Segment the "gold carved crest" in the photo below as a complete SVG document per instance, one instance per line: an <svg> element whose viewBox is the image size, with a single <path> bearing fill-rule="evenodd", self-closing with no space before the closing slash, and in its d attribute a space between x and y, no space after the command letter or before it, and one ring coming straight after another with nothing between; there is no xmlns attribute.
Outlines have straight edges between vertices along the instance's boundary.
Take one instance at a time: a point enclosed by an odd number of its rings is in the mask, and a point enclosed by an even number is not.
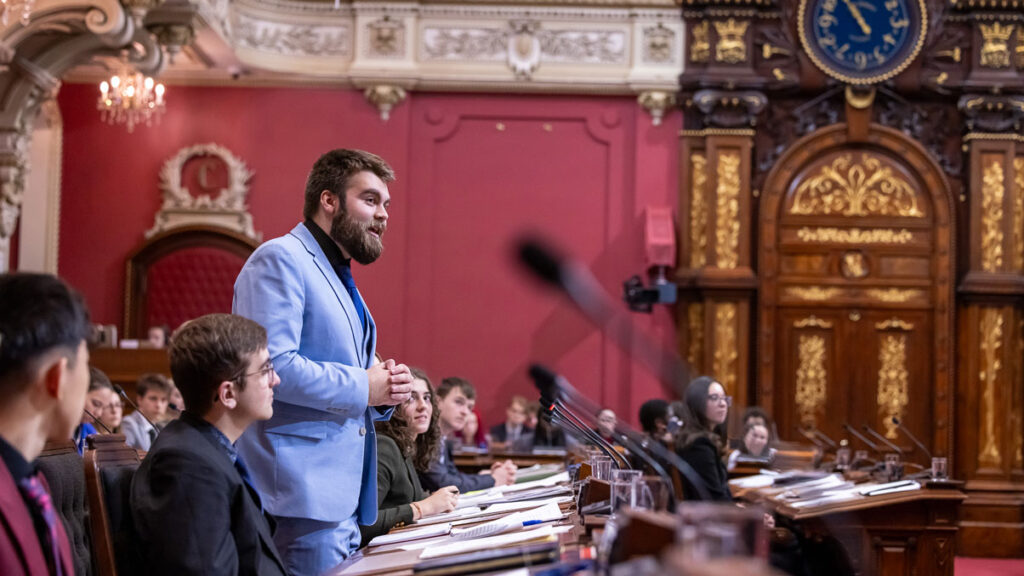
<svg viewBox="0 0 1024 576"><path fill-rule="evenodd" d="M911 183L891 166L886 165L876 156L866 153L857 154L847 153L837 157L828 164L822 165L798 186L790 210L790 214L860 216L893 216L923 218L924 214L918 206L917 196Z"/></svg>

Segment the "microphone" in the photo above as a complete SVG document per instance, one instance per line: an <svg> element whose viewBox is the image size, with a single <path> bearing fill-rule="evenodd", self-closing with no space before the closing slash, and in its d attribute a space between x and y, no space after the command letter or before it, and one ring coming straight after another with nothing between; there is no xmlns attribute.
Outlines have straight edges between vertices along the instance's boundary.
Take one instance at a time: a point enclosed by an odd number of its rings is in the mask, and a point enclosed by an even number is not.
<svg viewBox="0 0 1024 576"><path fill-rule="evenodd" d="M833 450L837 449L838 446L837 443L828 436L816 428L812 428L811 433L824 442L827 446Z"/></svg>
<svg viewBox="0 0 1024 576"><path fill-rule="evenodd" d="M549 408L553 418L557 418L558 423L565 425L571 430L576 432L576 437L587 443L595 445L611 459L617 469L629 469L630 467L628 463L622 455L611 445L573 415L566 410L559 407L557 402L551 404Z"/></svg>
<svg viewBox="0 0 1024 576"><path fill-rule="evenodd" d="M888 440L882 435L871 428L865 423L862 427L865 432L866 432L876 439L882 442L888 446L896 452L902 456L903 452L898 446Z"/></svg>
<svg viewBox="0 0 1024 576"><path fill-rule="evenodd" d="M83 408L83 412L91 418L95 424L98 424L104 430L109 434L113 433L110 428L105 425L102 420L97 417L91 413L88 409Z"/></svg>
<svg viewBox="0 0 1024 576"><path fill-rule="evenodd" d="M882 453L878 446L859 433L852 427L848 423L844 423L842 427L878 454Z"/></svg>
<svg viewBox="0 0 1024 576"><path fill-rule="evenodd" d="M915 436L904 426L899 418L894 416L892 417L892 421L903 433L909 439L922 451L924 455L928 457L929 461L932 459L932 454L919 439Z"/></svg>
<svg viewBox="0 0 1024 576"><path fill-rule="evenodd" d="M135 411L139 413L142 418L154 429L157 430L157 434L159 434L160 430L145 414L138 406L136 403L131 400L120 385L115 383L113 387L122 399L132 406Z"/></svg>
<svg viewBox="0 0 1024 576"><path fill-rule="evenodd" d="M182 411L174 402L169 402L168 404L168 408L181 415Z"/></svg>
<svg viewBox="0 0 1024 576"><path fill-rule="evenodd" d="M813 433L802 428L798 425L795 425L794 428L797 432L803 436L813 444L820 449L824 450L825 444L816 437Z"/></svg>

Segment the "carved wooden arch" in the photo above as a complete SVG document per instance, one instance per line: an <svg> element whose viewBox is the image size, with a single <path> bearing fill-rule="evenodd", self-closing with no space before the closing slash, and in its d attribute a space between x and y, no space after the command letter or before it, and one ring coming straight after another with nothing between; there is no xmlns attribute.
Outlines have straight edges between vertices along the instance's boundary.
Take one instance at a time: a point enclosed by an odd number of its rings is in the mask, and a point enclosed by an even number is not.
<svg viewBox="0 0 1024 576"><path fill-rule="evenodd" d="M241 233L217 227L201 226L183 226L156 235L143 242L127 259L125 302L125 337L144 338L148 327L144 325L147 306L147 280L150 267L163 258L180 250L199 247L216 249L246 259L258 247L259 242Z"/></svg>
<svg viewBox="0 0 1024 576"><path fill-rule="evenodd" d="M932 399L935 418L931 433L934 452L943 455L951 454L953 446L954 312L954 261L955 253L954 204L950 188L942 170L921 145L896 130L875 124L870 125L866 139L851 143L847 124L836 124L812 133L794 143L780 158L766 178L760 207L759 260L759 359L758 363L759 401L766 406L777 406L774 364L776 319L780 298L776 274L780 263L779 239L779 221L790 186L811 162L829 153L844 150L873 150L900 158L904 166L919 180L933 207L933 309L934 385Z"/></svg>

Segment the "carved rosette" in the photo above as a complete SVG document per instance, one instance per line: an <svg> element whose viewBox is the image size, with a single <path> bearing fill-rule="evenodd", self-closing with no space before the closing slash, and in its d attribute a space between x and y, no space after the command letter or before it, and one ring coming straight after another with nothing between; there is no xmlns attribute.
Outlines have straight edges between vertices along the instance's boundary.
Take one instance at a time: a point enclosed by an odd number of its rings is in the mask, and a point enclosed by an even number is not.
<svg viewBox="0 0 1024 576"><path fill-rule="evenodd" d="M717 267L725 269L737 268L739 255L738 253L740 224L739 217L739 198L741 187L741 176L740 172L741 160L739 154L735 152L723 152L718 156L716 197L717 201L716 218L716 243Z"/></svg>
<svg viewBox="0 0 1024 576"><path fill-rule="evenodd" d="M982 365L978 375L982 387L981 410L980 451L978 459L979 466L998 468L1002 461L995 430L996 408L996 387L999 381L999 373L1002 367L999 351L1002 345L1004 318L999 309L987 308L982 311L980 326L980 356Z"/></svg>
<svg viewBox="0 0 1024 576"><path fill-rule="evenodd" d="M825 365L826 355L825 340L823 336L815 334L801 334L798 343L798 366L795 379L795 401L801 424L805 427L817 427L817 414L823 409L827 396L827 371Z"/></svg>
<svg viewBox="0 0 1024 576"><path fill-rule="evenodd" d="M1003 263L1003 232L1002 228L1004 195L1005 191L1004 174L1001 159L994 159L983 167L982 182L982 201L981 216L982 220L981 231L981 259L982 269L987 272L995 272L1001 270Z"/></svg>
<svg viewBox="0 0 1024 576"><path fill-rule="evenodd" d="M923 218L924 214L918 207L914 186L890 166L884 164L874 155L863 153L857 156L847 153L834 158L831 163L821 166L801 182L796 191L789 211L793 214L859 216L894 216Z"/></svg>
<svg viewBox="0 0 1024 576"><path fill-rule="evenodd" d="M713 360L713 373L715 377L723 386L727 394L732 395L736 393L738 352L737 347L737 305L733 303L717 303L715 307L715 323L714 334L715 350Z"/></svg>
<svg viewBox="0 0 1024 576"><path fill-rule="evenodd" d="M690 267L696 269L706 266L707 232L708 219L707 210L707 160L704 155L695 153L690 157L691 167L691 175L692 189L691 193L690 230L691 245L690 258Z"/></svg>
<svg viewBox="0 0 1024 576"><path fill-rule="evenodd" d="M893 417L903 419L905 409L909 401L908 371L906 365L906 336L902 334L886 334L882 336L879 351L879 365L877 391L877 401L879 414L886 430L886 437L890 439L896 439L898 427L893 422Z"/></svg>

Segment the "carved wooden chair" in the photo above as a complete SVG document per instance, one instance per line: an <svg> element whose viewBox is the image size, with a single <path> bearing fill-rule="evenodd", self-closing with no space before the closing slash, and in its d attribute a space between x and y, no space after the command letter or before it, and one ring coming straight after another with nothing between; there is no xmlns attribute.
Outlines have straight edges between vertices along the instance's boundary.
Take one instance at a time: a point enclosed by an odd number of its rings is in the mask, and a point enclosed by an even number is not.
<svg viewBox="0 0 1024 576"><path fill-rule="evenodd" d="M97 576L131 576L142 573L142 563L135 532L129 503L131 480L141 461L137 452L125 443L125 437L120 434L90 436L87 440L91 449L86 451L84 458L85 481L90 513L89 517L93 541L93 551Z"/></svg>

